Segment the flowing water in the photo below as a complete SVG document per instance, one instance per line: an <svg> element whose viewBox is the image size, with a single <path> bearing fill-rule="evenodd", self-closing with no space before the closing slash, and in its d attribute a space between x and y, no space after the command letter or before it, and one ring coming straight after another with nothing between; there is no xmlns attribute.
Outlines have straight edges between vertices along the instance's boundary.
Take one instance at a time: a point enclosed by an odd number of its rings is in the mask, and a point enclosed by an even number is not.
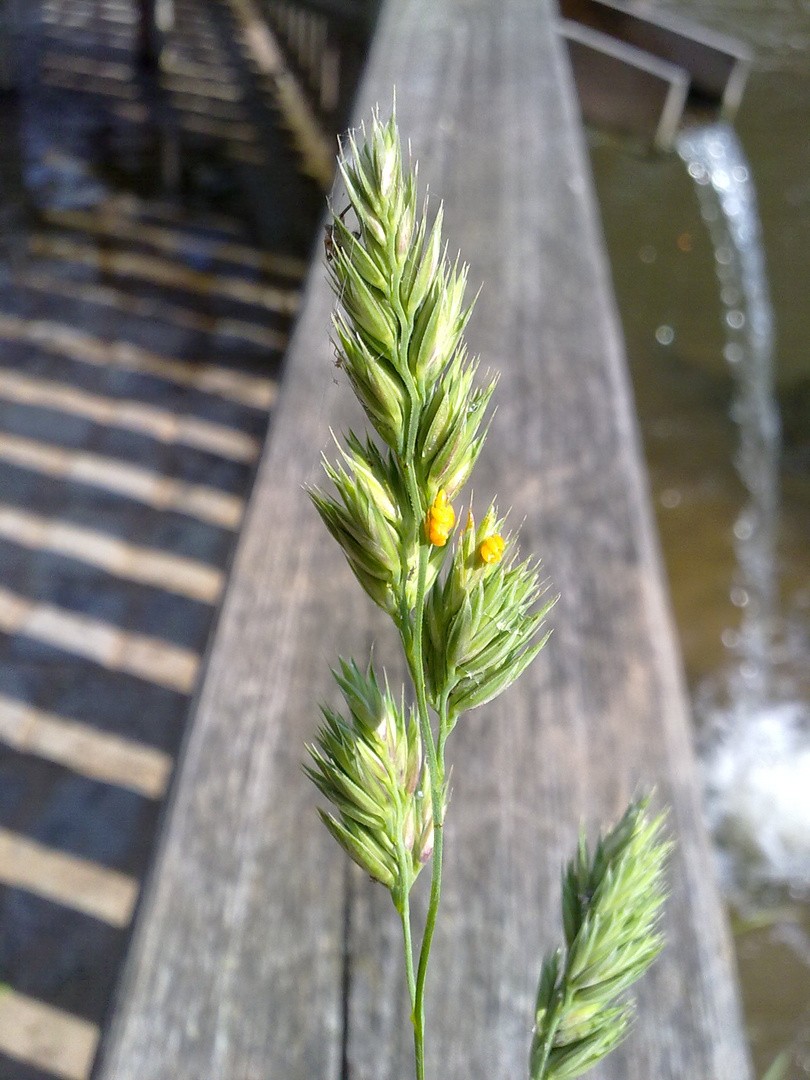
<svg viewBox="0 0 810 1080"><path fill-rule="evenodd" d="M740 431L735 463L748 498L733 527L738 568L737 599L744 612L739 633L728 643L740 662L734 666L730 689L732 710L741 713L739 723L744 725L748 716L764 707L772 695L771 656L776 615L776 538L779 492L780 423L775 398L773 367L774 327L755 191L747 160L733 129L724 125L707 125L682 134L677 149L695 186L713 248L721 302L725 339L723 353L732 376L731 416Z"/></svg>
<svg viewBox="0 0 810 1080"><path fill-rule="evenodd" d="M777 686L778 652L785 635L778 609L776 543L778 525L780 434L773 373L774 327L755 192L749 163L731 127L714 125L688 131L679 139L678 150L694 183L714 252L726 339L723 352L732 376L731 416L739 431L735 461L747 498L732 528L737 565L733 593L742 613L739 629L725 634L730 656L719 701L702 694L704 761L710 822L724 848L727 886L749 887L762 883L785 883L795 891L810 890L810 705L801 701L790 686Z"/></svg>
<svg viewBox="0 0 810 1080"><path fill-rule="evenodd" d="M722 877L732 908L747 1020L758 1076L781 1049L789 1049L788 1080L810 1077L810 357L810 181L810 7L805 0L777 0L770 6L742 0L664 0L653 5L747 37L756 60L734 133L722 125L685 130L675 156L639 155L598 134L592 138L592 154L664 550L694 709L697 740L704 772L709 823L716 838Z"/></svg>

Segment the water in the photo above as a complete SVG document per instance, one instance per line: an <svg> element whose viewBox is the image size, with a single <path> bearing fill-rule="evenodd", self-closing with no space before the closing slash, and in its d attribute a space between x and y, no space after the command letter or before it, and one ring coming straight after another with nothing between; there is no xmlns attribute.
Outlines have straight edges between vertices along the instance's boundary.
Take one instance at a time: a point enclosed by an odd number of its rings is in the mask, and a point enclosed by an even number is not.
<svg viewBox="0 0 810 1080"><path fill-rule="evenodd" d="M810 469L810 311L806 302L810 265L810 142L810 4L751 5L745 0L719 0L722 11L699 0L677 0L678 14L703 15L726 30L743 28L757 58L737 124L747 161L733 133L718 127L685 132L678 156L639 157L601 136L592 137L592 157L625 334L658 520L692 699L706 784L707 808L732 909L746 1017L758 1076L785 1047L792 1054L787 1080L810 1076Z"/></svg>
<svg viewBox="0 0 810 1080"><path fill-rule="evenodd" d="M776 546L779 505L780 426L773 377L774 326L755 191L749 163L733 130L723 124L688 131L679 139L678 150L692 179L713 246L725 337L723 352L732 376L731 416L739 430L735 464L748 498L732 527L737 565L730 597L743 613L738 630L728 629L725 640L733 662L699 694L708 816L719 845L727 890L745 898L764 885L785 885L797 895L810 890L810 708L777 684L778 650L783 634L778 609Z"/></svg>
<svg viewBox="0 0 810 1080"><path fill-rule="evenodd" d="M734 131L725 125L711 125L683 133L677 147L695 187L712 242L722 305L725 342L723 353L732 374L733 392L730 413L740 432L735 464L749 499L732 527L738 568L732 600L744 611L740 629L730 646L739 658L730 687L731 707L740 714L740 723L769 702L772 691L772 650L776 613L776 536L779 495L780 424L775 400L773 371L774 325L755 191L750 167Z"/></svg>

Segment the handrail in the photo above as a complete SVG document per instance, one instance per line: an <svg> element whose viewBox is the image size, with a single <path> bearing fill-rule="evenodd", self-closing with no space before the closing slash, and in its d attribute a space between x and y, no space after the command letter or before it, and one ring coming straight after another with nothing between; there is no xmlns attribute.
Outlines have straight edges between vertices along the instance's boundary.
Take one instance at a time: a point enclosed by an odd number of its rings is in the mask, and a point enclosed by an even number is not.
<svg viewBox="0 0 810 1080"><path fill-rule="evenodd" d="M376 0L260 0L258 8L278 38L308 97L328 132L333 135L346 124L372 33L378 5Z"/></svg>

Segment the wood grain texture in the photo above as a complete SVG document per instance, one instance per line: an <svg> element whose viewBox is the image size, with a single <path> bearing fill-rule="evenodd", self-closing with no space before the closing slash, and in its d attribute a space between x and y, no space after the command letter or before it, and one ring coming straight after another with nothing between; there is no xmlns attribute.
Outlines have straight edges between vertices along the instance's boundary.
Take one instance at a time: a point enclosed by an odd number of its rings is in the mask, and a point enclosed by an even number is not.
<svg viewBox="0 0 810 1080"><path fill-rule="evenodd" d="M359 122L377 100L386 108L396 82L399 121L432 191L446 202L446 234L471 265L472 287L484 286L468 335L470 348L501 373L496 419L475 478L476 503L483 509L494 492L522 526L522 549L539 552L561 600L552 614L553 638L531 669L503 698L463 718L448 752L455 770L446 844L446 884L433 964L428 1074L436 1080L517 1080L525 1074L540 956L558 939L559 864L570 855L579 824L613 820L636 790L656 783L677 841L666 920L670 948L641 986L638 1025L624 1047L593 1075L608 1080L745 1080L749 1075L731 955L700 811L683 687L651 517L624 357L573 92L547 0L387 0L355 114ZM317 452L356 415L327 343L330 299L324 273L315 267L291 351L272 435L262 464L154 875L141 914L126 978L99 1075L104 1080L401 1080L413 1075L396 917L387 895L355 872L319 824L298 762L317 725L316 701L333 695L327 671L338 651L363 658L375 636L381 658L390 654L390 631L364 599L308 504L301 485L317 479Z"/></svg>

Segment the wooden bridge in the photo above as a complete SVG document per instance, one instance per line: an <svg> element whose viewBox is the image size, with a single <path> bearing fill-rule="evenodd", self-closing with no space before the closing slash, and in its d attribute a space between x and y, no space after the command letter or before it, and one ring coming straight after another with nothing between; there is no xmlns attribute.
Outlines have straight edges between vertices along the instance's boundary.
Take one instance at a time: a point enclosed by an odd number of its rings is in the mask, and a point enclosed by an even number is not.
<svg viewBox="0 0 810 1080"><path fill-rule="evenodd" d="M553 640L519 683L494 705L469 714L455 739L443 909L434 951L429 1074L449 1080L514 1080L525 1073L539 960L558 937L559 866L572 850L580 823L609 822L638 788L656 785L676 839L666 920L669 948L641 985L638 1023L631 1037L598 1074L627 1080L744 1080L749 1076L731 950L701 816L684 691L656 542L622 345L574 95L550 0L384 0L352 120L358 124L378 102L385 112L396 85L398 121L433 195L446 201L446 234L470 265L473 288L484 286L468 333L470 349L501 374L495 420L476 475L477 499L493 496L524 520L522 544L540 555L561 599L553 612ZM322 266L311 269L276 408L164 821L161 843L137 915L129 956L96 1068L97 1080L386 1080L410 1076L410 1041L395 914L386 895L348 862L317 820L315 792L300 771L303 743L314 735L318 702L330 696L329 667L338 653L365 655L372 639L385 659L387 629L359 591L304 495L330 433L357 421L347 386L335 370L328 338L331 298Z"/></svg>

